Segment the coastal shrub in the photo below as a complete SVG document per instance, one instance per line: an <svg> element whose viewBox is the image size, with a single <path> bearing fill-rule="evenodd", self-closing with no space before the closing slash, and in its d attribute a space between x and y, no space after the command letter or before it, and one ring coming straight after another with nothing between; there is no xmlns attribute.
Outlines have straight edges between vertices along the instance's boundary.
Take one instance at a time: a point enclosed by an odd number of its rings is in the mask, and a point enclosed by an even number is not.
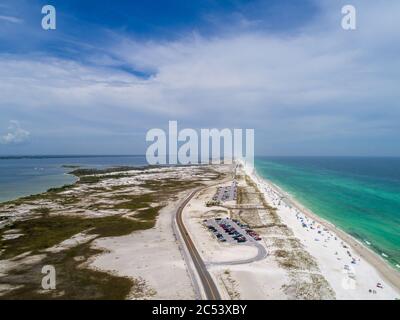
<svg viewBox="0 0 400 320"><path fill-rule="evenodd" d="M44 194L49 193L58 193L63 192L73 187L73 185L63 185L63 186L56 188L52 188L48 189L46 193ZM39 195L36 196L39 197L40 197L40 193Z"/></svg>
<svg viewBox="0 0 400 320"><path fill-rule="evenodd" d="M70 300L81 299L93 299L118 300L125 299L132 291L136 294L141 294L143 290L143 285L138 281L125 277L116 276L109 273L80 267L81 264L87 262L89 257L98 254L102 253L102 250L90 248L90 244L82 244L75 247L60 252L48 254L42 261L32 264L23 265L17 270L11 271L7 276L3 277L3 281L14 285L19 285L19 288L13 290L2 296L2 299L66 299ZM57 271L57 290L38 291L42 277L41 269L44 264L53 265ZM74 259L74 257L80 257L80 259Z"/></svg>
<svg viewBox="0 0 400 320"><path fill-rule="evenodd" d="M50 208L46 207L40 207L32 209L33 212L36 213L40 214L47 215L50 213Z"/></svg>
<svg viewBox="0 0 400 320"><path fill-rule="evenodd" d="M158 207L153 207L147 208L143 210L139 211L139 213L135 214L134 217L138 219L145 220L155 220L156 217L159 211L163 206L156 206Z"/></svg>
<svg viewBox="0 0 400 320"><path fill-rule="evenodd" d="M120 236L125 235L137 230L151 228L155 221L135 221L119 216L113 216L97 218L86 218L67 216L56 216L52 217L44 217L22 221L14 222L14 228L21 230L22 236L16 239L2 240L6 247L2 255L3 258L11 258L25 252L30 251L36 253L53 246L69 238L78 233L88 230L88 234L96 234L102 237ZM11 228L7 227L2 232L9 230Z"/></svg>
<svg viewBox="0 0 400 320"><path fill-rule="evenodd" d="M120 173L115 168L103 170L86 170L80 168L74 171L80 179L77 183L57 188L51 188L47 192L18 199L2 205L7 206L31 205L36 207L34 211L42 216L31 215L31 219L14 221L12 227L18 229L23 235L17 238L5 240L1 237L12 226L5 226L0 232L1 259L11 259L23 253L31 252L27 258L40 254L44 258L40 262L21 265L8 272L4 281L15 285L22 284L21 288L7 292L2 298L9 299L19 298L36 299L122 299L133 293L130 297L147 297L151 294L141 280L125 278L86 268L86 264L91 256L100 254L103 250L91 248L92 240L78 246L58 252L50 252L44 251L82 232L100 237L117 237L153 227L160 209L166 205L165 201L175 199L181 191L203 185L199 180L182 180L179 175L173 178L159 179L152 176L140 181L139 188L148 189L146 194L134 194L137 183L131 185L123 184L106 187L95 184L105 179L127 177L131 175L123 173L128 168L120 169ZM45 264L55 265L57 272L57 289L52 292L40 292L41 268ZM111 216L88 217L88 205L94 211L100 211L104 207ZM125 212L121 213L118 209L128 210L135 214L128 218ZM93 176L87 174L97 174L115 172L114 174ZM155 171L139 173L143 175L155 173ZM140 170L140 168L129 168L129 170Z"/></svg>
<svg viewBox="0 0 400 320"><path fill-rule="evenodd" d="M216 206L220 206L221 204L221 202L220 201L210 200L211 201L207 201L205 205L206 205L206 207Z"/></svg>

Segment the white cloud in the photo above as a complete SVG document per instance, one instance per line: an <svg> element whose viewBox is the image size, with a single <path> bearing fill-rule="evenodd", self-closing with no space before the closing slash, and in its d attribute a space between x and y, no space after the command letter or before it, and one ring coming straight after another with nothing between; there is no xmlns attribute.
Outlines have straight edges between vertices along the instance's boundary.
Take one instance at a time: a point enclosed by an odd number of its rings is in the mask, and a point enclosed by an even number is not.
<svg viewBox="0 0 400 320"><path fill-rule="evenodd" d="M23 21L23 20L17 17L12 16L0 15L0 20L7 21L5 22L18 23L22 23Z"/></svg>
<svg viewBox="0 0 400 320"><path fill-rule="evenodd" d="M261 30L231 32L227 35L204 37L194 34L172 41L139 41L133 38L116 38L115 43L105 45L101 52L108 52L109 56L95 57L96 66L61 59L0 56L0 109L9 106L27 114L51 114L58 119L52 125L67 133L72 127L63 127L63 114L75 117L74 132L79 121L102 123L119 128L120 124L152 127L176 119L187 125L203 127L216 126L237 126L255 128L288 143L304 135L319 138L336 137L345 131L346 137L385 133L394 135L398 128L400 92L397 88L400 76L399 45L392 40L397 38L400 25L394 18L389 22L384 17L400 12L400 2L383 1L379 3L353 0L359 13L357 31L343 31L340 22L341 16L340 5L323 4L322 19L315 20L298 33L285 36ZM153 72L149 79L143 79L114 68L119 61L134 69ZM81 127L82 133L90 129Z"/></svg>
<svg viewBox="0 0 400 320"><path fill-rule="evenodd" d="M17 144L22 143L28 140L30 135L30 132L22 128L19 122L20 121L12 120L10 121L9 122L8 133L2 136L0 136L0 142L3 144Z"/></svg>

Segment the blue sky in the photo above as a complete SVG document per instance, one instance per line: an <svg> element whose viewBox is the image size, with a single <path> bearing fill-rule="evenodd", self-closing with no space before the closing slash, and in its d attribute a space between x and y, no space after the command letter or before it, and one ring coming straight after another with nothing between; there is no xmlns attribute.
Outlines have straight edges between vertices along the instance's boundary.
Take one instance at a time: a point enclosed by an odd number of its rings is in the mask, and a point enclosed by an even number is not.
<svg viewBox="0 0 400 320"><path fill-rule="evenodd" d="M169 120L178 120L179 128L255 128L256 154L286 155L399 155L400 114L398 82L400 72L398 31L400 27L400 3L396 1L351 0L347 1L281 0L259 1L105 1L77 0L44 2L36 0L2 0L0 6L0 155L20 154L143 154L146 148L145 135L148 129L157 127L166 128ZM357 31L344 31L341 27L341 7L349 2L357 8ZM57 31L44 31L41 27L41 6L52 3L57 10Z"/></svg>

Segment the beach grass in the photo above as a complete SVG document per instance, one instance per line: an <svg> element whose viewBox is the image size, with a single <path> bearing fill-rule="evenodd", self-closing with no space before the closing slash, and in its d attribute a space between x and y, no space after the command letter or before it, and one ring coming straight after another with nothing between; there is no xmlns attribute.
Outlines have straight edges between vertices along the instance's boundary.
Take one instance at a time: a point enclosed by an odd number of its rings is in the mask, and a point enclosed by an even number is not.
<svg viewBox="0 0 400 320"><path fill-rule="evenodd" d="M145 222L135 221L118 216L114 216L88 219L88 218L65 216L43 216L39 218L16 222L11 226L2 229L1 235L12 229L16 229L24 235L15 239L3 240L1 243L3 251L2 256L3 259L10 259L22 253L29 251L35 254L40 253L40 251L51 247L83 231L88 230L87 234L95 234L101 237L121 236L140 229L146 229L152 227L154 223L155 213L152 219Z"/></svg>
<svg viewBox="0 0 400 320"><path fill-rule="evenodd" d="M134 170L130 168L96 170L92 169L78 169L73 172L80 178L75 184L50 189L46 192L3 203L3 207L14 210L20 206L25 207L29 205L31 214L28 218L11 222L0 230L0 259L17 262L27 258L40 257L39 261L19 264L0 279L0 283L17 287L0 297L2 299L125 299L129 294L141 298L151 296L152 292L141 279L127 278L104 272L87 268L87 264L94 255L101 254L103 250L90 246L96 238L125 236L135 231L152 228L155 224L159 211L169 202L177 198L178 193L201 185L201 182L194 179L182 181L179 177L162 179L152 178L141 180L140 187L143 192L132 193L131 188L138 185L113 185L107 188L97 184L106 179L119 179L131 175L125 170ZM57 289L51 292L41 290L42 266L47 264L53 265L57 272ZM85 242L61 251L47 250L80 233L94 236ZM22 235L16 238L2 237L14 230ZM107 209L107 214L94 217L89 212L98 213Z"/></svg>
<svg viewBox="0 0 400 320"><path fill-rule="evenodd" d="M102 253L101 250L92 249L89 244L84 244L56 253L51 253L44 259L38 263L23 266L10 272L7 276L3 277L1 281L10 285L20 286L18 289L11 291L0 298L5 299L94 299L105 299L109 300L118 299L124 299L132 290L140 292L141 288L135 280L123 277L113 275L108 273L81 267L91 256ZM43 275L41 272L42 265L51 265L55 267L56 273L56 290L42 290L40 285Z"/></svg>

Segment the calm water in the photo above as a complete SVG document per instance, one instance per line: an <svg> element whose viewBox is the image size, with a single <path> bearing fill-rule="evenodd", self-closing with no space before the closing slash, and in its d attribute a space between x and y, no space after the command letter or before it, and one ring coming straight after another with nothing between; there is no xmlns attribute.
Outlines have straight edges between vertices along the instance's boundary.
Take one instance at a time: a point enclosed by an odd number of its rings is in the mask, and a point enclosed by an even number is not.
<svg viewBox="0 0 400 320"><path fill-rule="evenodd" d="M400 265L400 158L362 158L332 157L276 157L270 158L258 157L256 161L256 168L258 173L276 184L293 196L294 198L320 216L332 222L348 233L363 241L371 242L371 247L380 254L384 253L388 256L387 260L394 265Z"/></svg>
<svg viewBox="0 0 400 320"><path fill-rule="evenodd" d="M80 156L73 157L59 156L57 157L0 157L0 202L14 199L23 196L40 193L45 191L52 187L57 187L72 183L77 179L73 176L66 173L74 169L69 168L64 168L63 165L78 165L84 167L97 168L127 165L133 166L146 164L146 160L144 156Z"/></svg>

